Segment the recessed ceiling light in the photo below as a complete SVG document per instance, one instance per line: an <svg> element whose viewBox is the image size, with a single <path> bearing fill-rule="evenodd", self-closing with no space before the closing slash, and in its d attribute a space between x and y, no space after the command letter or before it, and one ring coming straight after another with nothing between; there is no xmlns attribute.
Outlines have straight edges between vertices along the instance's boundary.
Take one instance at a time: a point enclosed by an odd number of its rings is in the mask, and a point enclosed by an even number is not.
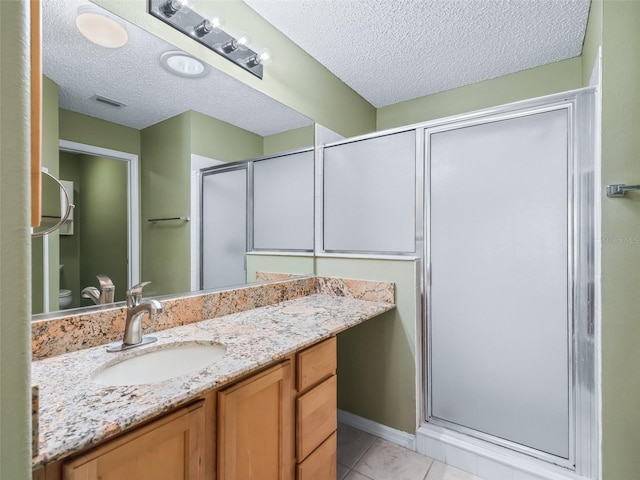
<svg viewBox="0 0 640 480"><path fill-rule="evenodd" d="M124 46L128 40L128 34L125 28L113 18L100 10L91 6L81 6L78 10L76 21L76 26L83 36L95 44L108 48L118 48Z"/></svg>
<svg viewBox="0 0 640 480"><path fill-rule="evenodd" d="M207 75L208 70L201 61L181 51L170 51L162 54L160 60L163 67L169 72L180 76L192 78L198 78Z"/></svg>

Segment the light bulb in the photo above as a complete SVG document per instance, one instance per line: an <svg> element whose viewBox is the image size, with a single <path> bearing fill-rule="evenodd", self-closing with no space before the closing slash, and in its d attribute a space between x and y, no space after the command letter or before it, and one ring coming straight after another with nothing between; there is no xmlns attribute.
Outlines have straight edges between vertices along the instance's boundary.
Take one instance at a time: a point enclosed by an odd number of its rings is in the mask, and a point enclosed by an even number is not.
<svg viewBox="0 0 640 480"><path fill-rule="evenodd" d="M236 48L237 48L244 51L248 49L248 44L250 43L250 39L247 33L245 32L238 32L237 36L235 39L235 43L234 41Z"/></svg>
<svg viewBox="0 0 640 480"><path fill-rule="evenodd" d="M260 53L256 53L252 55L245 60L245 64L246 64L248 68L252 68L256 67L260 65L265 65L270 63L271 59L271 52L267 49L261 49Z"/></svg>
<svg viewBox="0 0 640 480"><path fill-rule="evenodd" d="M223 22L221 18L217 15L213 13L209 21L213 27L215 29L219 29L223 26Z"/></svg>
<svg viewBox="0 0 640 480"><path fill-rule="evenodd" d="M269 65L272 61L272 55L270 50L265 48L258 55L258 61L263 65Z"/></svg>

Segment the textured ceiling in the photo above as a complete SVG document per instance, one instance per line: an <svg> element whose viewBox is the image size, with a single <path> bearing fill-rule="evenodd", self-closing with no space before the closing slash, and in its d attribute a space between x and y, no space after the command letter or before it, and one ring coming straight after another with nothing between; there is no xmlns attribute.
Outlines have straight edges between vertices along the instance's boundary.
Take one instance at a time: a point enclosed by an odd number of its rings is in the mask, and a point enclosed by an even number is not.
<svg viewBox="0 0 640 480"><path fill-rule="evenodd" d="M104 48L91 43L80 34L75 25L77 9L82 5L92 5L88 1L70 0L43 0L43 70L60 88L60 107L66 109L134 128L141 129L189 110L197 111L261 135L265 136L313 124L311 120L261 93L211 67L207 76L199 79L187 79L170 74L161 67L159 60L161 53L177 48L132 25L126 24L130 40L124 47L117 49ZM116 108L102 104L92 99L97 94L124 103L126 107Z"/></svg>
<svg viewBox="0 0 640 480"><path fill-rule="evenodd" d="M588 16L590 0L244 0L247 4L376 107L380 107L469 84L580 55Z"/></svg>

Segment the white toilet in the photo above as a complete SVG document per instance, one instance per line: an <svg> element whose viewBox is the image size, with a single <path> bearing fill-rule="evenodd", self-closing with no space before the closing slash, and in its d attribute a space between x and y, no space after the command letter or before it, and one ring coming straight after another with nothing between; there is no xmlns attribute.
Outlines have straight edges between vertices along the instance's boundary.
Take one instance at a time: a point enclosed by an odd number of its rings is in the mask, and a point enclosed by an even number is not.
<svg viewBox="0 0 640 480"><path fill-rule="evenodd" d="M68 309L72 304L73 300L72 291L68 289L60 289L59 294L59 308L62 309Z"/></svg>

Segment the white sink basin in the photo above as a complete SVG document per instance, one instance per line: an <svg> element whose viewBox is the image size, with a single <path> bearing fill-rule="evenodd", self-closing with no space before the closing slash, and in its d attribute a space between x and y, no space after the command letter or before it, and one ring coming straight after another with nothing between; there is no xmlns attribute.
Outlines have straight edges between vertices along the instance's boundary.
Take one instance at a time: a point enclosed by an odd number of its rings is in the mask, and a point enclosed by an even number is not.
<svg viewBox="0 0 640 480"><path fill-rule="evenodd" d="M155 383L198 371L221 359L226 354L226 348L222 345L185 343L170 345L134 357L128 358L100 369L92 375L92 381L101 385L115 386L134 385Z"/></svg>

